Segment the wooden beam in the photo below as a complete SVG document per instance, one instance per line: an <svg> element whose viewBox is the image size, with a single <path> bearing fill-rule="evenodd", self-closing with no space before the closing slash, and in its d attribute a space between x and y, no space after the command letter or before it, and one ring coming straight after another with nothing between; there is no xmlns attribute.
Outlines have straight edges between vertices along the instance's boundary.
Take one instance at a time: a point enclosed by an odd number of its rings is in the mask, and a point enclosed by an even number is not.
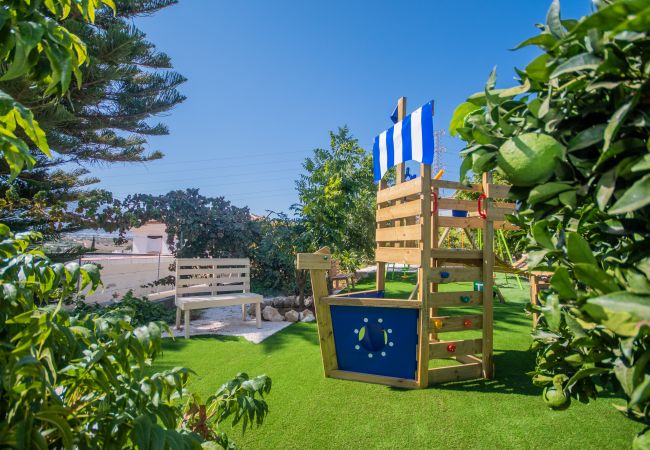
<svg viewBox="0 0 650 450"><path fill-rule="evenodd" d="M429 274L433 239L431 231L433 218L431 212L431 165L421 164L420 167L422 182L422 193L420 205L421 211L419 227L421 227L421 238L419 242L420 259L423 263L418 270L418 298L422 305L419 316L418 343L417 353L416 357L418 362L418 383L421 388L427 387L429 383L428 372L429 350L429 324L428 319L430 310L429 305L430 294L429 291Z"/></svg>
<svg viewBox="0 0 650 450"><path fill-rule="evenodd" d="M450 232L451 228L447 227L446 229L445 227L443 234L439 237L438 242L438 247L441 247L447 237Z"/></svg>
<svg viewBox="0 0 650 450"><path fill-rule="evenodd" d="M482 304L482 292L478 291L461 291L457 292L439 292L431 294L431 307L451 307L474 306Z"/></svg>
<svg viewBox="0 0 650 450"><path fill-rule="evenodd" d="M344 380L355 381L379 384L397 387L414 389L419 387L418 381L413 380L369 374L353 372L341 370L334 370L329 373L330 377Z"/></svg>
<svg viewBox="0 0 650 450"><path fill-rule="evenodd" d="M422 305L420 301L397 299L373 298L344 297L334 296L327 296L322 298L323 302L328 305L358 306L377 307L404 308L421 308Z"/></svg>
<svg viewBox="0 0 650 450"><path fill-rule="evenodd" d="M493 223L490 217L492 211L491 200L488 198L485 205L488 220L485 220L483 234L483 264L482 268L483 280L483 336L482 343L483 365L483 374L486 379L492 379L494 371L493 362L493 281L494 259L493 249L494 233ZM483 173L483 183L484 191L489 191L489 186L492 182L492 173Z"/></svg>
<svg viewBox="0 0 650 450"><path fill-rule="evenodd" d="M382 228L376 230L376 241L379 242L406 241L419 241L421 237L421 227L418 223L414 225L410 225L398 227Z"/></svg>
<svg viewBox="0 0 650 450"><path fill-rule="evenodd" d="M420 194L422 181L420 177L417 177L413 179L382 190L377 192L377 204L380 204L400 199L411 196L415 194Z"/></svg>
<svg viewBox="0 0 650 450"><path fill-rule="evenodd" d="M453 210L476 211L478 206L476 201L472 200L467 200L448 198L440 198L438 201L438 208L441 210Z"/></svg>
<svg viewBox="0 0 650 450"><path fill-rule="evenodd" d="M415 200L383 208L377 210L376 215L376 221L380 222L405 218L408 217L420 215L421 211L421 200Z"/></svg>
<svg viewBox="0 0 650 450"><path fill-rule="evenodd" d="M494 199L502 199L507 198L509 192L511 187L510 185L506 185L488 184L486 194L487 197Z"/></svg>
<svg viewBox="0 0 650 450"><path fill-rule="evenodd" d="M467 186L455 181L441 180L432 180L432 186L439 189L452 189L457 190L478 192L482 192L482 185L475 185Z"/></svg>
<svg viewBox="0 0 650 450"><path fill-rule="evenodd" d="M454 249L456 248L444 249L439 248L432 250L431 255L432 258L450 260L458 260L462 261L467 260L482 260L482 251L478 250Z"/></svg>
<svg viewBox="0 0 650 450"><path fill-rule="evenodd" d="M449 358L460 355L472 355L481 353L482 349L482 339L470 339L466 340L456 340L435 342L429 344L429 359L440 358Z"/></svg>
<svg viewBox="0 0 650 450"><path fill-rule="evenodd" d="M429 384L433 384L465 380L480 378L481 376L482 366L480 362L478 363L470 363L429 369L428 375L429 379Z"/></svg>
<svg viewBox="0 0 650 450"><path fill-rule="evenodd" d="M439 333L470 330L477 330L482 328L482 314L473 314L471 315L438 316L430 318L429 326L435 328L436 332Z"/></svg>
<svg viewBox="0 0 650 450"><path fill-rule="evenodd" d="M398 99L397 108L398 118L398 123L404 119L406 115L406 103L407 105L406 97L401 97ZM399 163L396 167L396 178L395 183L400 184L404 182L405 178L405 163Z"/></svg>
<svg viewBox="0 0 650 450"><path fill-rule="evenodd" d="M419 248L404 248L382 247L377 247L375 259L378 261L388 263L398 263L419 266L421 262L420 258L421 252Z"/></svg>
<svg viewBox="0 0 650 450"><path fill-rule="evenodd" d="M441 283L466 282L479 281L482 277L482 268L478 267L448 267L442 266L431 269L430 277L429 281L436 284Z"/></svg>
<svg viewBox="0 0 650 450"><path fill-rule="evenodd" d="M332 262L331 259L331 255L322 253L299 253L297 256L297 263L296 267L300 270L308 270L315 269L330 270ZM330 249L327 249L328 254Z"/></svg>

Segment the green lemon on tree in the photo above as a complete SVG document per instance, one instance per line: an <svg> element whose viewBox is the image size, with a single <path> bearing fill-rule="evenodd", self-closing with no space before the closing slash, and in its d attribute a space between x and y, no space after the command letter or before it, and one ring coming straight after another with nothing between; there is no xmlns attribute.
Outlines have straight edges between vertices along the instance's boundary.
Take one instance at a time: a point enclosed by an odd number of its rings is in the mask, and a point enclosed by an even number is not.
<svg viewBox="0 0 650 450"><path fill-rule="evenodd" d="M497 156L497 165L511 183L516 186L533 186L547 181L553 174L557 159L562 159L565 154L565 147L551 136L539 133L528 133L511 138L500 147Z"/></svg>

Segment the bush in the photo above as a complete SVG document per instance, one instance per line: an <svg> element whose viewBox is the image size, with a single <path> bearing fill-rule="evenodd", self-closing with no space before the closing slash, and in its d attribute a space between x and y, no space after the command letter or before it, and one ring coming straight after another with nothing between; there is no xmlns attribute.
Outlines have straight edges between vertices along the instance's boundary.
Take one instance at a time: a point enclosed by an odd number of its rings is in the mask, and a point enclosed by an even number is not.
<svg viewBox="0 0 650 450"><path fill-rule="evenodd" d="M271 391L271 380L264 375L250 380L245 373L228 382L203 404L198 397L186 395L185 387L192 370L180 367L158 372L151 367L160 350L162 330L168 328L162 321L136 326L124 309L117 308L105 314L83 313L73 317L62 309L63 299L77 291L77 287L94 289L100 284L99 271L92 265L51 263L34 244L41 238L37 233L12 234L6 225L0 225L0 256L0 407L0 447L21 448L181 448L199 448L207 440L225 448L233 445L220 430L219 425L230 418L236 423L242 420L245 427L261 424L269 409L261 396Z"/></svg>
<svg viewBox="0 0 650 450"><path fill-rule="evenodd" d="M132 291L128 291L122 299L118 302L106 305L94 304L90 304L83 301L78 301L75 305L73 312L74 315L93 313L100 315L105 315L114 312L122 313L130 317L130 321L132 326L136 327L148 324L150 322L162 322L167 324L171 324L175 322L175 310L167 307L160 303L150 301L145 298L134 297Z"/></svg>
<svg viewBox="0 0 650 450"><path fill-rule="evenodd" d="M618 408L630 418L646 424L646 430L635 439L635 447L649 447L650 371L650 259L648 255L650 232L650 8L646 0L598 1L595 13L577 20L561 20L558 0L551 5L543 31L518 46L536 45L544 51L523 70L518 70L520 85L507 89L496 89L494 72L483 89L457 108L450 126L452 134L459 134L466 143L461 173L463 177L470 169L479 174L497 167L513 185L510 196L522 204L514 221L528 232L529 267L553 271L550 290L541 296L542 319L534 337L537 354L534 382L547 387L546 399L556 406L565 397L567 407L571 397L583 402L596 397L599 388L625 395L628 405Z"/></svg>

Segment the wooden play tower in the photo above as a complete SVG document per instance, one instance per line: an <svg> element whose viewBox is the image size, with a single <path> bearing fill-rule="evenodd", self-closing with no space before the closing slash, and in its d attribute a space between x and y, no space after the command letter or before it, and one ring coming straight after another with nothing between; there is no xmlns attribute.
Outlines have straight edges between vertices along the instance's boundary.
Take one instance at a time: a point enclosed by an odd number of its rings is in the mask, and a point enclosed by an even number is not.
<svg viewBox="0 0 650 450"><path fill-rule="evenodd" d="M514 211L514 204L494 201L506 197L508 186L492 185L491 174L485 174L481 184L468 186L457 182L432 179L431 164L420 164L420 175L405 182L403 163L396 166L396 183L389 187L381 180L377 196L376 231L377 291L329 296L326 275L331 263L328 249L298 255L297 268L310 270L325 376L422 389L432 384L460 380L493 377L493 281L494 265L493 242L495 228L506 227L503 216ZM384 298L386 266L389 262L418 267L417 295L411 300ZM482 230L483 249L439 248L441 230L449 227ZM441 189L473 191L480 195L479 201L440 197ZM445 283L482 282L482 290L473 290L472 286L455 291L440 288ZM399 121L405 117L405 102L403 98L398 103ZM437 359L444 359L443 365L429 362ZM463 337L445 338L455 332ZM460 212L466 217L453 217Z"/></svg>

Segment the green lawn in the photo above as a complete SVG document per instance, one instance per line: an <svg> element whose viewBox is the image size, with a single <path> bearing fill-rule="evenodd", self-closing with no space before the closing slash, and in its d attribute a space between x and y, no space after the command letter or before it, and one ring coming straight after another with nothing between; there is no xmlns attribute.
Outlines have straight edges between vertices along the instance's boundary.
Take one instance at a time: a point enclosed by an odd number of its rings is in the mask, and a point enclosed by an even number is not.
<svg viewBox="0 0 650 450"><path fill-rule="evenodd" d="M626 419L610 405L619 399L603 398L588 405L575 403L566 412L549 411L540 397L540 389L532 385L526 372L532 369L535 357L528 350L531 319L523 312L523 305L528 299L528 284L521 291L513 280L508 287L501 288L509 304L495 304L495 379L450 383L423 390L401 390L384 386L323 378L315 324L295 324L257 345L233 337L207 337L166 341L164 354L157 363L161 369L182 365L197 371L189 388L205 397L216 390L220 384L239 371L270 375L273 380L273 389L268 398L270 414L263 427L241 434L239 428L228 433L245 449L335 449L368 448L404 449L464 448L629 448L631 439L642 427ZM414 285L396 278L387 284L388 296L407 297ZM371 288L373 284L361 283L358 289Z"/></svg>

